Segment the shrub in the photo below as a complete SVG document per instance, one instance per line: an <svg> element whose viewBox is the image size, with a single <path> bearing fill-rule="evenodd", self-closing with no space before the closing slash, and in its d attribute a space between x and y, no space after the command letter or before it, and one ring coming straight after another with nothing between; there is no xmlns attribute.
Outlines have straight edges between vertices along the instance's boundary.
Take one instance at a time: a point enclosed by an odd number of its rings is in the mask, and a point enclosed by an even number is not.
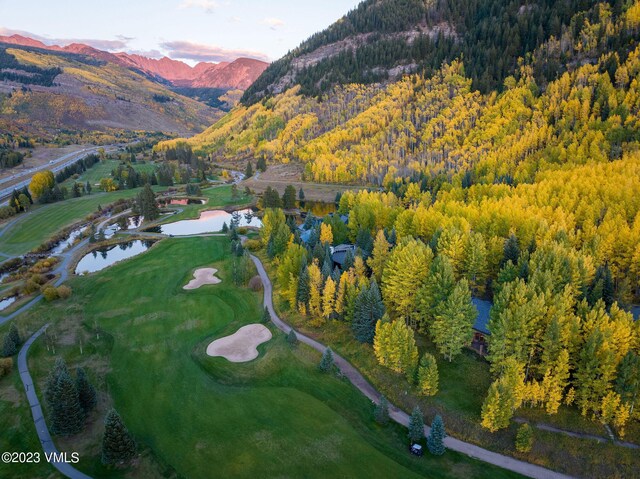
<svg viewBox="0 0 640 479"><path fill-rule="evenodd" d="M334 364L334 360L332 351L330 348L326 348L323 354L320 362L318 367L321 372L328 372L333 368Z"/></svg>
<svg viewBox="0 0 640 479"><path fill-rule="evenodd" d="M23 294L27 295L31 294L40 290L40 284L37 283L30 279L29 278L25 284L22 290Z"/></svg>
<svg viewBox="0 0 640 479"><path fill-rule="evenodd" d="M292 328L288 334L287 333L286 339L288 343L290 346L294 346L298 343L298 339L296 334L294 330Z"/></svg>
<svg viewBox="0 0 640 479"><path fill-rule="evenodd" d="M517 450L522 453L526 453L530 451L533 445L533 431L531 427L528 423L523 423L519 428L517 432L515 445Z"/></svg>
<svg viewBox="0 0 640 479"><path fill-rule="evenodd" d="M72 289L70 287L65 285L62 285L57 288L57 292L58 296L62 299L66 299L70 297L72 293Z"/></svg>
<svg viewBox="0 0 640 479"><path fill-rule="evenodd" d="M249 280L248 287L253 291L258 291L262 290L263 286L262 281L259 275L256 275Z"/></svg>
<svg viewBox="0 0 640 479"><path fill-rule="evenodd" d="M256 251L260 249L262 245L261 241L257 239L249 239L245 241L244 245L245 249L247 249L251 251Z"/></svg>
<svg viewBox="0 0 640 479"><path fill-rule="evenodd" d="M42 293L44 297L47 301L51 301L55 300L59 298L58 291L55 287L51 286L45 287Z"/></svg>
<svg viewBox="0 0 640 479"><path fill-rule="evenodd" d="M385 396L381 396L380 400L376 406L374 412L374 417L377 423L382 425L386 425L389 421L389 404Z"/></svg>
<svg viewBox="0 0 640 479"><path fill-rule="evenodd" d="M13 366L13 359L10 357L6 358L4 358L0 359L0 379L4 377L9 375L11 373Z"/></svg>
<svg viewBox="0 0 640 479"><path fill-rule="evenodd" d="M248 230L248 228L246 227L238 227L237 229L237 233L241 235L243 235L247 234Z"/></svg>

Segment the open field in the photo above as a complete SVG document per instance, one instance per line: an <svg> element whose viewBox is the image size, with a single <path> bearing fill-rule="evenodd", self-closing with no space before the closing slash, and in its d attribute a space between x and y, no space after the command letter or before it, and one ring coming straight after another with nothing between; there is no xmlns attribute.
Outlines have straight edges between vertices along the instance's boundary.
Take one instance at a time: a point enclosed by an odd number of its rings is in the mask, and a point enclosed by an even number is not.
<svg viewBox="0 0 640 479"><path fill-rule="evenodd" d="M112 170L116 170L121 161L116 160L105 160L98 163L83 173L76 181L84 183L88 181L93 187L97 186L102 178L110 178ZM150 161L145 163L133 163L132 166L135 171L151 173L156 170L156 165ZM63 183L66 186L72 184L73 180L69 179Z"/></svg>
<svg viewBox="0 0 640 479"><path fill-rule="evenodd" d="M301 181L302 165L290 163L286 164L270 165L264 173L260 172L248 179L240 183L241 188L248 187L252 190L258 193L262 193L270 186L278 191L282 195L287 185L291 184L295 187L297 192L301 187L305 194L305 199L313 201L332 202L335 200L336 194L349 190L359 190L363 188L362 186L352 186L336 184L303 182ZM236 164L236 168L241 167Z"/></svg>
<svg viewBox="0 0 640 479"><path fill-rule="evenodd" d="M104 206L123 198L131 198L138 194L139 189L125 190L108 193L98 192L78 198L72 198L61 202L44 205L37 205L29 212L10 219L9 222L16 220L16 222L11 224L6 232L0 236L0 252L10 255L20 255L28 252L41 244L62 229L80 220L96 210L99 205Z"/></svg>
<svg viewBox="0 0 640 479"><path fill-rule="evenodd" d="M235 365L222 358L207 358L205 350L212 338L228 335L244 325L257 322L262 315L261 294L233 286L230 276L229 243L225 237L166 239L143 255L88 277L75 278L70 282L75 294L67 301L40 306L17 322L23 332L33 331L44 321L54 321L47 337L35 343L29 360L34 380L41 385L55 357L46 347L55 347L71 366L85 364L101 393L100 411L104 411L112 401L139 442L143 455L136 470L114 470L101 467L98 458L101 429L99 413L92 416L90 426L77 438L56 441L61 450L81 452L79 469L95 477L155 477L175 474L185 477L423 477L437 478L470 477L502 478L517 476L451 452L440 458L427 455L420 459L408 455L405 429L398 426L379 427L373 420L371 403L346 381L317 371L318 354L302 345L292 349L279 331L272 329L273 339L258 347L259 359ZM9 430L0 440L3 450L32 447L33 425L26 420L1 420ZM223 281L214 287L185 292L182 287L192 276L192 271L204 264L215 264ZM0 465L0 475L15 477L44 477L48 472L45 465L29 465L18 469ZM2 418L26 414L23 393L14 392L14 404L1 399ZM0 382L0 399L15 388L15 373Z"/></svg>

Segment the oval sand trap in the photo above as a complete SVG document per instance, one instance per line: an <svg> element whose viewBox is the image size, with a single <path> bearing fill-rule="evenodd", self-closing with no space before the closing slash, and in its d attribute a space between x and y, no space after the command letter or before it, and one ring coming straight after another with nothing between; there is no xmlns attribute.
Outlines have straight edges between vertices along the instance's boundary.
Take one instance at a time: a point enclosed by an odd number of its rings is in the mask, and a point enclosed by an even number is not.
<svg viewBox="0 0 640 479"><path fill-rule="evenodd" d="M221 279L215 276L218 270L214 268L202 268L195 270L193 276L195 277L187 284L182 288L186 290L191 290L196 289L204 285L217 284L221 282Z"/></svg>
<svg viewBox="0 0 640 479"><path fill-rule="evenodd" d="M217 357L223 357L231 362L248 362L258 357L258 353L257 346L273 338L270 330L261 324L250 324L242 327L232 335L217 339L210 343L207 348L206 352L208 356Z"/></svg>

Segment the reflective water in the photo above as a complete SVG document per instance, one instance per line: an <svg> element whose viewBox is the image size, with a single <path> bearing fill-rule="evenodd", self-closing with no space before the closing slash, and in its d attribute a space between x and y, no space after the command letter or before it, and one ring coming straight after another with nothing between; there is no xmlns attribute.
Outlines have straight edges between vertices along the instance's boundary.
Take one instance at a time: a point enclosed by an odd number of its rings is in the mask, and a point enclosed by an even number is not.
<svg viewBox="0 0 640 479"><path fill-rule="evenodd" d="M51 250L52 255L60 254L73 244L77 238L81 235L83 231L86 227L86 224L78 228L71 231L68 237Z"/></svg>
<svg viewBox="0 0 640 479"><path fill-rule="evenodd" d="M118 218L117 222L113 224L108 226L103 230L105 238L109 238L116 234L118 231L139 228L144 220L144 216L131 216L127 217L123 216L123 217Z"/></svg>
<svg viewBox="0 0 640 479"><path fill-rule="evenodd" d="M17 297L16 296L12 296L4 299L0 301L0 311L5 309L15 302L17 299Z"/></svg>
<svg viewBox="0 0 640 479"><path fill-rule="evenodd" d="M298 201L297 204L299 209L303 212L310 212L316 217L323 217L331 213L333 213L337 210L335 202L326 203L328 202L310 201Z"/></svg>
<svg viewBox="0 0 640 479"><path fill-rule="evenodd" d="M251 209L245 209L233 213L229 213L222 210L203 211L198 219L177 221L173 223L165 224L150 228L146 231L175 236L185 236L206 233L218 232L222 230L224 222L229 227L235 215L237 226L252 226L258 228L262 226L260 219L256 217Z"/></svg>
<svg viewBox="0 0 640 479"><path fill-rule="evenodd" d="M81 274L97 272L120 261L139 255L149 249L152 245L154 241L142 240L133 241L105 247L94 250L83 257L76 266L75 274Z"/></svg>
<svg viewBox="0 0 640 479"><path fill-rule="evenodd" d="M170 200L169 204L172 205L189 205L198 204L202 205L205 204L205 200L200 199L184 198L175 198Z"/></svg>

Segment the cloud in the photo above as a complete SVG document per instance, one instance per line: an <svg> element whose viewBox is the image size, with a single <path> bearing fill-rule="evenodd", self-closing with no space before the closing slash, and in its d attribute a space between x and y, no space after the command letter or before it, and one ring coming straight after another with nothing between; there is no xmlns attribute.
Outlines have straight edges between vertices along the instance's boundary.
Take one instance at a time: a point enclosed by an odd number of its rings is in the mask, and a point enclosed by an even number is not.
<svg viewBox="0 0 640 479"><path fill-rule="evenodd" d="M207 13L211 13L220 6L219 3L213 0L183 0L181 4L177 7L180 9L198 8L203 9Z"/></svg>
<svg viewBox="0 0 640 479"><path fill-rule="evenodd" d="M284 21L280 19L272 17L269 17L265 18L260 22L261 24L269 26L270 29L275 30L279 29L285 25Z"/></svg>
<svg viewBox="0 0 640 479"><path fill-rule="evenodd" d="M228 19L230 23L242 23L242 19L240 17L236 16L231 16L233 17L229 17L229 19Z"/></svg>
<svg viewBox="0 0 640 479"><path fill-rule="evenodd" d="M116 40L93 39L79 38L53 38L43 36L26 31L10 29L4 27L0 27L0 35L5 35L9 36L15 34L21 35L27 37L37 40L47 45L54 45L65 46L74 43L79 43L88 45L101 50L112 51L119 51L125 49L133 38L120 35L118 35Z"/></svg>
<svg viewBox="0 0 640 479"><path fill-rule="evenodd" d="M165 56L162 52L156 49L151 49L153 50L128 50L127 53L141 56L154 59L160 59Z"/></svg>
<svg viewBox="0 0 640 479"><path fill-rule="evenodd" d="M240 57L246 57L265 61L269 61L268 56L261 52L233 49L227 49L214 45L209 45L201 44L185 41L172 41L161 43L159 46L167 51L169 58L199 61L219 62L224 61L232 61Z"/></svg>

